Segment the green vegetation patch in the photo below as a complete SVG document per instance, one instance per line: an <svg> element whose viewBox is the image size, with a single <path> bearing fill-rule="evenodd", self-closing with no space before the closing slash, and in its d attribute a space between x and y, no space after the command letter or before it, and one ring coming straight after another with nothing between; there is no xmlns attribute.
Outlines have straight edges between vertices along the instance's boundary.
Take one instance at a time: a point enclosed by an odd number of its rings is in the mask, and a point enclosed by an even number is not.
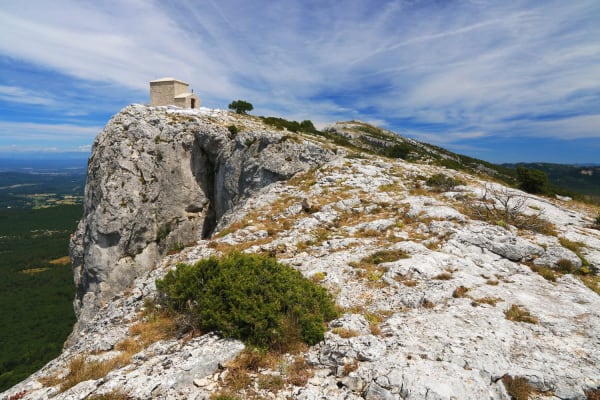
<svg viewBox="0 0 600 400"><path fill-rule="evenodd" d="M82 212L81 206L59 206L45 209L0 209L0 393L22 380L37 370L60 353L64 342L71 330L75 319L72 306L75 290L70 263L67 256L69 236L75 229Z"/></svg>
<svg viewBox="0 0 600 400"><path fill-rule="evenodd" d="M161 300L171 311L188 315L196 326L203 331L216 331L225 337L234 337L254 346L275 348L285 346L288 341L300 340L312 345L322 340L326 327L324 323L336 317L335 304L326 290L308 279L304 278L300 272L270 257L233 252L220 258L213 257L202 260L193 265L180 264L162 279L157 280L156 285L162 296Z"/></svg>
<svg viewBox="0 0 600 400"><path fill-rule="evenodd" d="M426 180L426 184L433 189L437 191L450 191L455 187L464 184L464 182L453 178L442 173L438 173L433 175Z"/></svg>
<svg viewBox="0 0 600 400"><path fill-rule="evenodd" d="M276 117L268 117L260 116L264 123L274 126L276 129L281 130L286 129L292 132L303 132L315 134L319 134L322 133L318 131L310 120L305 120L301 122L287 120L282 118Z"/></svg>
<svg viewBox="0 0 600 400"><path fill-rule="evenodd" d="M378 265L379 264L388 262L392 262L396 261L400 259L409 258L408 254L402 250L381 250L383 251L378 251L362 259L361 262Z"/></svg>

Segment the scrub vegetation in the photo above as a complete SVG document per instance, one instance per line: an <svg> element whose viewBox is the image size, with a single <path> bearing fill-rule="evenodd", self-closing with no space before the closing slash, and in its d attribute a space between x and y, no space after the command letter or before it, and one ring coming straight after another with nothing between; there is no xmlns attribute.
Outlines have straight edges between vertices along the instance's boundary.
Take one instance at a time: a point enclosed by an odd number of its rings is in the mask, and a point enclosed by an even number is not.
<svg viewBox="0 0 600 400"><path fill-rule="evenodd" d="M187 315L191 325L204 332L215 331L226 337L237 338L252 346L282 350L298 341L312 345L322 340L326 327L325 323L336 316L335 304L327 291L294 269L266 256L234 252L219 258L213 257L202 260L193 265L180 264L162 279L156 281L157 288L162 295L160 301L175 313Z"/></svg>

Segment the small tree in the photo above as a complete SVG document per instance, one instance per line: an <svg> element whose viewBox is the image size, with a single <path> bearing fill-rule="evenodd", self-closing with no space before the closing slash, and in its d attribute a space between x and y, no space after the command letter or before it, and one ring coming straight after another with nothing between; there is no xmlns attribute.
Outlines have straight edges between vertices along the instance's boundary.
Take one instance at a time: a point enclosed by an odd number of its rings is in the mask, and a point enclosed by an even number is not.
<svg viewBox="0 0 600 400"><path fill-rule="evenodd" d="M520 165L517 169L517 176L521 189L529 193L541 193L545 192L547 188L548 180L547 175L543 171L535 169L528 169Z"/></svg>
<svg viewBox="0 0 600 400"><path fill-rule="evenodd" d="M228 106L229 109L234 111L239 114L247 114L249 111L253 110L253 105L250 103L243 100L235 100L237 101L232 101Z"/></svg>

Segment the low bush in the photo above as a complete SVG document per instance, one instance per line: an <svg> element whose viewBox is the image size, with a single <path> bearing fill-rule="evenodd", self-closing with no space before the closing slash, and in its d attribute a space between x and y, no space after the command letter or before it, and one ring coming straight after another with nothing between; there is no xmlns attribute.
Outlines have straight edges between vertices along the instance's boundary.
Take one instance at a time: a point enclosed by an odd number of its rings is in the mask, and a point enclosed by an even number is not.
<svg viewBox="0 0 600 400"><path fill-rule="evenodd" d="M574 273L578 270L575 266L569 259L561 258L556 263L556 267L558 271L566 273Z"/></svg>
<svg viewBox="0 0 600 400"><path fill-rule="evenodd" d="M401 144L396 144L389 147L384 150L383 153L386 156L392 158L397 158L406 159L409 155L411 150L410 146L404 143L399 143Z"/></svg>
<svg viewBox="0 0 600 400"><path fill-rule="evenodd" d="M539 210L536 214L525 214L527 198L507 188L495 188L491 185L485 185L483 195L474 201L465 201L463 212L471 218L481 220L493 224L505 227L511 225L523 229L543 234L556 236L557 233L553 224L543 218L543 210Z"/></svg>
<svg viewBox="0 0 600 400"><path fill-rule="evenodd" d="M229 125L231 126L228 126L228 129L231 134L235 136L236 135L237 135L239 130L238 130L237 126L233 125Z"/></svg>
<svg viewBox="0 0 600 400"><path fill-rule="evenodd" d="M378 264L397 261L397 260L410 257L405 251L401 250L382 250L374 253L362 259L361 262L378 265Z"/></svg>
<svg viewBox="0 0 600 400"><path fill-rule="evenodd" d="M292 132L303 132L315 134L321 134L315 127L311 120L305 120L301 122L287 120L282 118L276 117L267 117L261 116L260 118L267 124L271 125L280 130L286 129Z"/></svg>
<svg viewBox="0 0 600 400"><path fill-rule="evenodd" d="M426 180L426 185L437 191L450 191L455 187L464 183L459 180L453 178L441 173L433 175Z"/></svg>
<svg viewBox="0 0 600 400"><path fill-rule="evenodd" d="M548 188L548 177L543 171L535 169L528 169L520 165L517 169L517 178L521 189L529 193L545 193Z"/></svg>
<svg viewBox="0 0 600 400"><path fill-rule="evenodd" d="M213 257L204 259L193 265L180 264L163 278L156 281L157 288L161 294L160 301L174 312L188 314L201 331L218 331L222 336L237 338L248 344L260 347L279 348L287 346L294 340L314 344L322 340L326 328L324 323L336 317L335 305L331 297L324 288L305 278L297 270L277 262L274 258L265 256L239 253L234 252L219 258Z"/></svg>

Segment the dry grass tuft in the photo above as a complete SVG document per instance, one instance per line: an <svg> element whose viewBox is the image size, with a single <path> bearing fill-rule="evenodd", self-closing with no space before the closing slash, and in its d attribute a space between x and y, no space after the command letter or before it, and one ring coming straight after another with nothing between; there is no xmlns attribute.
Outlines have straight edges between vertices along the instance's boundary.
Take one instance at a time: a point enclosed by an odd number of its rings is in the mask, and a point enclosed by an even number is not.
<svg viewBox="0 0 600 400"><path fill-rule="evenodd" d="M326 272L315 272L310 278L313 282L317 283L321 282L326 278L327 274Z"/></svg>
<svg viewBox="0 0 600 400"><path fill-rule="evenodd" d="M589 288L597 294L600 295L600 276L596 275L582 275L584 276L579 276L579 279Z"/></svg>
<svg viewBox="0 0 600 400"><path fill-rule="evenodd" d="M69 371L66 376L59 378L55 376L44 379L40 379L40 383L45 386L58 386L61 393L82 382L89 380L96 380L102 378L112 371L129 364L132 355L126 353L122 353L114 358L103 360L92 360L86 355L79 355L70 360L69 367Z"/></svg>
<svg viewBox="0 0 600 400"><path fill-rule="evenodd" d="M577 272L577 268L575 266L570 260L564 258L560 258L556 263L556 266L559 271L566 273L570 273L572 274Z"/></svg>
<svg viewBox="0 0 600 400"><path fill-rule="evenodd" d="M418 283L417 281L413 279L412 274L408 274L404 275L402 274L398 274L393 278L397 281L402 283L406 286L409 287L413 287L417 285Z"/></svg>
<svg viewBox="0 0 600 400"><path fill-rule="evenodd" d="M357 370L359 366L359 364L358 360L354 359L351 362L344 364L343 371L343 375L346 376L350 374L352 372Z"/></svg>
<svg viewBox="0 0 600 400"><path fill-rule="evenodd" d="M473 302L476 304L487 304L491 305L495 307L498 302L502 302L504 300L503 299L495 297L485 297L481 298L473 299Z"/></svg>
<svg viewBox="0 0 600 400"><path fill-rule="evenodd" d="M586 400L600 400L600 388L595 388L597 389L592 389L584 391L584 392L586 396Z"/></svg>
<svg viewBox="0 0 600 400"><path fill-rule="evenodd" d="M526 378L522 377L513 377L506 375L501 379L504 385L508 394L510 395L512 400L528 400L530 395L530 394L534 393L534 388L530 384Z"/></svg>
<svg viewBox="0 0 600 400"><path fill-rule="evenodd" d="M451 273L447 272L443 272L433 277L433 279L438 280L449 280L453 279L453 277Z"/></svg>
<svg viewBox="0 0 600 400"><path fill-rule="evenodd" d="M291 385L303 387L314 374L314 372L309 366L306 361L304 357L297 357L292 364L287 367L286 372L286 382Z"/></svg>
<svg viewBox="0 0 600 400"><path fill-rule="evenodd" d="M533 324L538 324L538 319L531 315L529 311L514 304L512 304L505 312L505 318L512 321L519 322L523 322Z"/></svg>
<svg viewBox="0 0 600 400"><path fill-rule="evenodd" d="M547 267L541 266L531 265L530 267L532 271L536 272L537 273L545 279L552 282L556 282L557 278L557 276L556 272L552 269Z"/></svg>
<svg viewBox="0 0 600 400"><path fill-rule="evenodd" d="M276 392L282 389L287 385L305 386L309 379L314 375L314 371L310 368L303 356L294 357L291 363L280 353L248 348L243 351L232 361L227 364L227 374L224 380L225 391L218 392L220 396L231 396L229 397L214 397L210 398L237 399L238 392L242 398L255 398L253 392L257 388ZM265 370L277 371L281 374L272 374L264 373Z"/></svg>
<svg viewBox="0 0 600 400"><path fill-rule="evenodd" d="M423 302L422 300L421 305L425 308L429 309L433 309L435 307L435 303L427 299L423 299Z"/></svg>
<svg viewBox="0 0 600 400"><path fill-rule="evenodd" d="M110 392L103 394L97 395L93 395L89 397L85 398L88 400L128 400L132 398L125 392L121 390L117 389Z"/></svg>
<svg viewBox="0 0 600 400"><path fill-rule="evenodd" d="M370 323L369 325L370 329L372 335L379 336L382 334L381 329L380 329L378 324L374 323Z"/></svg>
<svg viewBox="0 0 600 400"><path fill-rule="evenodd" d="M132 355L137 353L143 349L144 345L133 338L128 337L115 345L115 349L122 352Z"/></svg>
<svg viewBox="0 0 600 400"><path fill-rule="evenodd" d="M138 323L130 327L130 334L133 336L137 336L141 342L143 347L147 347L149 345L158 341L174 337L177 331L177 323L173 317L165 314L158 315L152 315L145 321Z"/></svg>
<svg viewBox="0 0 600 400"><path fill-rule="evenodd" d="M240 397L239 397L232 392L228 390L224 390L226 391L219 391L214 393L210 395L210 400L240 400Z"/></svg>
<svg viewBox="0 0 600 400"><path fill-rule="evenodd" d="M331 332L341 337L342 338L349 338L359 336L358 332L354 330L341 327L335 327L337 328L333 328Z"/></svg>
<svg viewBox="0 0 600 400"><path fill-rule="evenodd" d="M452 296L455 298L462 298L467 297L467 293L469 289L463 286L459 286L453 291Z"/></svg>
<svg viewBox="0 0 600 400"><path fill-rule="evenodd" d="M266 390L276 393L280 390L285 386L285 381L281 375L275 375L263 374L259 376L258 385L259 389Z"/></svg>

